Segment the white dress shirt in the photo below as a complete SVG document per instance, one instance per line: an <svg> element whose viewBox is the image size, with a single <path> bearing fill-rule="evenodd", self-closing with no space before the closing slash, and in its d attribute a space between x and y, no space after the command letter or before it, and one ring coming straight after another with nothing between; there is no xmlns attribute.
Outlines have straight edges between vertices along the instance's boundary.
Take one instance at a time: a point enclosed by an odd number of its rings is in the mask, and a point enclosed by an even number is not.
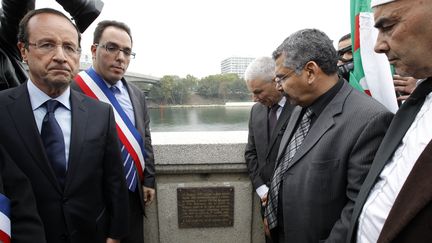
<svg viewBox="0 0 432 243"><path fill-rule="evenodd" d="M432 92L426 98L424 103L394 154L381 173L375 185L369 194L358 220L357 243L373 243L377 242L380 233L396 198L418 158L432 138L432 131L431 127L432 121Z"/></svg>
<svg viewBox="0 0 432 243"><path fill-rule="evenodd" d="M56 119L58 123L61 128L64 138L65 146L66 168L67 168L68 164L70 145L71 131L71 123L72 125L71 116L70 93L70 87L68 87L62 94L53 99L59 101L62 105L57 108L54 113ZM43 119L47 112L45 107L43 104L48 100L52 99L35 85L31 80L27 80L27 86L29 93L30 100L35 120L39 133L41 132L42 125Z"/></svg>
<svg viewBox="0 0 432 243"><path fill-rule="evenodd" d="M119 103L123 110L131 121L134 126L135 126L135 121L134 112L131 100L128 91L126 87L120 79L119 81L117 81L115 85L112 85L106 82L106 83L110 89L113 86L117 87L120 92L115 92L114 95Z"/></svg>

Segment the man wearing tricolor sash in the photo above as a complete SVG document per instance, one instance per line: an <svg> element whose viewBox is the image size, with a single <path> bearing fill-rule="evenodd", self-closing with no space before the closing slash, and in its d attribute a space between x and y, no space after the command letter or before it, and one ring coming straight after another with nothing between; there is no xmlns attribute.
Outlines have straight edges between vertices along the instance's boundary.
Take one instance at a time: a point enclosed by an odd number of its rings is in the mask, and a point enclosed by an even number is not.
<svg viewBox="0 0 432 243"><path fill-rule="evenodd" d="M73 87L94 98L112 105L114 110L117 129L120 141L125 177L129 190L130 212L130 234L121 243L143 242L143 217L145 206L152 202L155 194L154 159L149 126L149 117L145 100L145 96L139 88L128 82L123 77L132 58L136 55L132 50L133 43L130 29L126 24L115 21L102 21L97 26L94 33L93 45L91 46L93 65L90 69L80 72L76 77Z"/></svg>

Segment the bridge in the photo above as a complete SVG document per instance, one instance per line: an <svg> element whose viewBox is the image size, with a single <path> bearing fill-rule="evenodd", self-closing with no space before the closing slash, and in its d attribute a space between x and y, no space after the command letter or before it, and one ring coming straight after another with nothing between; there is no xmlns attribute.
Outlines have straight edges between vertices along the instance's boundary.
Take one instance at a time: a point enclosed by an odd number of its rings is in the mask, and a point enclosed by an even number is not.
<svg viewBox="0 0 432 243"><path fill-rule="evenodd" d="M154 77L155 76L146 75L138 73L130 72L126 72L124 76L125 78L128 82L132 82L135 84L148 84L159 85L160 81L160 78Z"/></svg>
<svg viewBox="0 0 432 243"><path fill-rule="evenodd" d="M153 76L136 73L127 71L124 76L124 77L128 82L132 82L140 87L146 86L144 84L160 85L159 84L161 79ZM80 62L80 70L85 70L91 66L90 57L86 54L84 58L85 59Z"/></svg>

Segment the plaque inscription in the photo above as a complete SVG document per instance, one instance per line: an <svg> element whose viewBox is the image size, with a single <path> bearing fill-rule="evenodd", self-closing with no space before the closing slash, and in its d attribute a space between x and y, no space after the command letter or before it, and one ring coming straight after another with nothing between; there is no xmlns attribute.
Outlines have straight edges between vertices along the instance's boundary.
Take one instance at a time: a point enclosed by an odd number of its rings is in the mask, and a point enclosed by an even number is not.
<svg viewBox="0 0 432 243"><path fill-rule="evenodd" d="M234 200L234 187L198 187L194 188L177 188L178 222L179 228L193 228L216 227L229 227L233 226Z"/></svg>

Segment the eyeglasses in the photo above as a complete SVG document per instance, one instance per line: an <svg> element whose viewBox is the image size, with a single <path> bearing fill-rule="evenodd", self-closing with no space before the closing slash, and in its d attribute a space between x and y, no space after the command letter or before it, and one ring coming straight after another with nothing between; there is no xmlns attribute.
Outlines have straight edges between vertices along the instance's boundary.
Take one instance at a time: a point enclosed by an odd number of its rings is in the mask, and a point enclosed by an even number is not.
<svg viewBox="0 0 432 243"><path fill-rule="evenodd" d="M293 72L290 72L286 74L281 77L277 77L277 75L274 79L274 81L279 85L281 85L287 78L291 77L294 72L295 74L295 71L291 71Z"/></svg>
<svg viewBox="0 0 432 243"><path fill-rule="evenodd" d="M337 52L339 59L340 60L344 62L352 61L352 58L348 59L346 59L345 60L344 55L347 53L351 54L352 57L352 46L350 45L348 46L337 51Z"/></svg>
<svg viewBox="0 0 432 243"><path fill-rule="evenodd" d="M27 42L28 47L29 46L33 46L41 52L41 53L46 54L52 53L54 51L60 46L65 54L70 57L74 57L80 54L82 49L71 44L58 44L51 42L45 42L35 43Z"/></svg>
<svg viewBox="0 0 432 243"><path fill-rule="evenodd" d="M97 48L99 46L105 48L105 49L108 53L116 56L118 55L120 51L124 53L124 55L128 58L134 59L136 55L136 53L134 52L132 52L132 50L128 48L121 48L116 45L112 44L108 44L100 45L96 43L94 44Z"/></svg>

